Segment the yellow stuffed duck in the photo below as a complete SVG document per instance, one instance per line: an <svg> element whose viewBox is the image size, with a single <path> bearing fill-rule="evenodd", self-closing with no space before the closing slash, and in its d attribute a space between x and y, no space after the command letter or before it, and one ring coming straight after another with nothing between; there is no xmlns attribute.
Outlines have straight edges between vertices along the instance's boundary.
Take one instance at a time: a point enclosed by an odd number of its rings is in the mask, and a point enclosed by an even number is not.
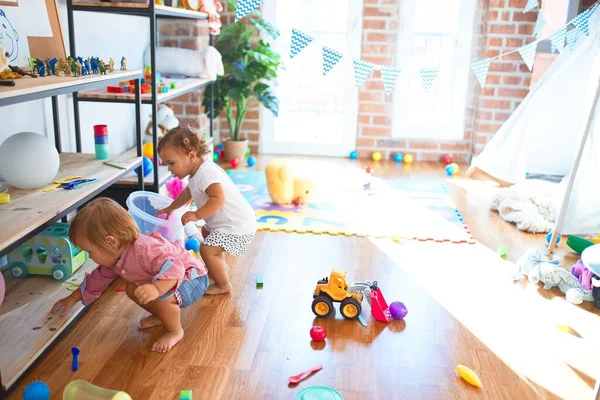
<svg viewBox="0 0 600 400"><path fill-rule="evenodd" d="M265 171L267 187L271 200L275 203L281 205L293 204L298 205L307 204L312 197L314 190L314 184L308 179L294 177L286 164L281 160L272 160L267 165Z"/></svg>

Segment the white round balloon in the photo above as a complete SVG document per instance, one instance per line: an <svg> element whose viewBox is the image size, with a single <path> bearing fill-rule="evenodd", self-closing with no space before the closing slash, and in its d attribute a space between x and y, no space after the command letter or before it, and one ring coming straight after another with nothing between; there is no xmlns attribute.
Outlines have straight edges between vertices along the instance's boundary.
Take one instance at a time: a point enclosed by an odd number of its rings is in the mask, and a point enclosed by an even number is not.
<svg viewBox="0 0 600 400"><path fill-rule="evenodd" d="M45 136L31 132L21 132L11 136L0 144L0 175L11 185L20 189L35 189L43 187L49 184L55 177L58 171L60 164L60 158L58 152L52 143Z"/></svg>

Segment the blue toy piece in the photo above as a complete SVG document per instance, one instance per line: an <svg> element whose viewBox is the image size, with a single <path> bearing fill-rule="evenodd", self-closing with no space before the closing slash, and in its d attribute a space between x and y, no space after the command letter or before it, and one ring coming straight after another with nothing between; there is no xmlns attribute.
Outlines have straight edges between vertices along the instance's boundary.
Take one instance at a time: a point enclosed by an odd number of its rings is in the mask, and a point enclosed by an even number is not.
<svg viewBox="0 0 600 400"><path fill-rule="evenodd" d="M195 252L197 252L198 251L200 247L200 243L198 239L193 237L191 237L187 239L185 243L185 249L188 250L192 250Z"/></svg>
<svg viewBox="0 0 600 400"><path fill-rule="evenodd" d="M217 148L221 150L224 150L224 145L223 144L219 144L218 146L217 144Z"/></svg>
<svg viewBox="0 0 600 400"><path fill-rule="evenodd" d="M144 156L143 159L142 165L144 176L144 177L151 173L153 170L153 166L152 162L149 158ZM139 167L135 169L135 171L138 175L140 172L140 167Z"/></svg>
<svg viewBox="0 0 600 400"><path fill-rule="evenodd" d="M78 248L71 243L68 237L69 224L60 222L54 224L19 247L8 254L8 267L14 278L25 278L28 274L43 275L50 275L55 279L61 281L65 281L88 260L88 253Z"/></svg>
<svg viewBox="0 0 600 400"><path fill-rule="evenodd" d="M74 347L70 350L72 350L72 357L73 355L72 364L72 371L78 371L79 368L77 367L79 366L78 362L78 358L80 351L77 347Z"/></svg>
<svg viewBox="0 0 600 400"><path fill-rule="evenodd" d="M401 153L398 153L394 154L394 161L397 162L402 162L403 160L403 154Z"/></svg>
<svg viewBox="0 0 600 400"><path fill-rule="evenodd" d="M48 400L50 397L50 390L48 385L41 381L37 381L29 384L25 389L23 393L23 400Z"/></svg>
<svg viewBox="0 0 600 400"><path fill-rule="evenodd" d="M448 164L445 168L447 175L452 176L456 172L454 164Z"/></svg>
<svg viewBox="0 0 600 400"><path fill-rule="evenodd" d="M247 161L248 165L252 167L253 166L256 164L256 160L255 157L251 156L249 157L248 157Z"/></svg>
<svg viewBox="0 0 600 400"><path fill-rule="evenodd" d="M547 234L546 239L547 243L549 244L552 237L552 233L553 233L552 231ZM561 239L561 235L562 234L558 233L556 239L556 243L555 243L557 246Z"/></svg>
<svg viewBox="0 0 600 400"><path fill-rule="evenodd" d="M358 156L357 151L352 151L350 154L350 159L357 159Z"/></svg>

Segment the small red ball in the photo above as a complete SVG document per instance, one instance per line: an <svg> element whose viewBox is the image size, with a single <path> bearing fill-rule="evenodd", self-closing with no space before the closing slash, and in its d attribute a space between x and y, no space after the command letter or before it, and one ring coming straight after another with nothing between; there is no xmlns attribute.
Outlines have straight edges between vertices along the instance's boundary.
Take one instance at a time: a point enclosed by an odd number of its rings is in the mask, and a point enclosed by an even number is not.
<svg viewBox="0 0 600 400"><path fill-rule="evenodd" d="M232 168L236 168L239 164L239 159L237 157L230 159L230 164Z"/></svg>
<svg viewBox="0 0 600 400"><path fill-rule="evenodd" d="M367 172L365 173L372 174L373 172L373 170L371 166L367 166L365 170Z"/></svg>
<svg viewBox="0 0 600 400"><path fill-rule="evenodd" d="M453 161L452 157L450 155L446 155L443 157L443 161L445 165L448 165L452 163Z"/></svg>
<svg viewBox="0 0 600 400"><path fill-rule="evenodd" d="M326 336L326 331L324 327L322 326L316 325L311 328L310 333L312 340L317 341L321 341L325 340Z"/></svg>

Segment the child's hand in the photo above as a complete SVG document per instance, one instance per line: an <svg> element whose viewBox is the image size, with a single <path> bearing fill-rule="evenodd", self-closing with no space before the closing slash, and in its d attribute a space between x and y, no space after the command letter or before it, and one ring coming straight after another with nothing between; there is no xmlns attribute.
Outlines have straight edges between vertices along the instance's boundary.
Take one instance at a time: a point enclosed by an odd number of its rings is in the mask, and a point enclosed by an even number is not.
<svg viewBox="0 0 600 400"><path fill-rule="evenodd" d="M156 211L155 214L156 216L160 216L162 214L166 214L165 220L166 219L168 219L173 211L175 210L170 207L172 206L168 206L168 207Z"/></svg>
<svg viewBox="0 0 600 400"><path fill-rule="evenodd" d="M57 311L62 308L62 312L61 315L64 316L69 311L71 307L77 303L77 301L70 296L67 297L62 299L55 303L51 310L51 313L55 313Z"/></svg>
<svg viewBox="0 0 600 400"><path fill-rule="evenodd" d="M158 298L160 294L159 289L153 284L146 284L137 287L134 292L134 296L138 299L139 304L146 304Z"/></svg>
<svg viewBox="0 0 600 400"><path fill-rule="evenodd" d="M189 212L184 213L181 219L182 223L184 226L189 222L194 222L198 221L198 219L195 213L191 211L187 211Z"/></svg>

